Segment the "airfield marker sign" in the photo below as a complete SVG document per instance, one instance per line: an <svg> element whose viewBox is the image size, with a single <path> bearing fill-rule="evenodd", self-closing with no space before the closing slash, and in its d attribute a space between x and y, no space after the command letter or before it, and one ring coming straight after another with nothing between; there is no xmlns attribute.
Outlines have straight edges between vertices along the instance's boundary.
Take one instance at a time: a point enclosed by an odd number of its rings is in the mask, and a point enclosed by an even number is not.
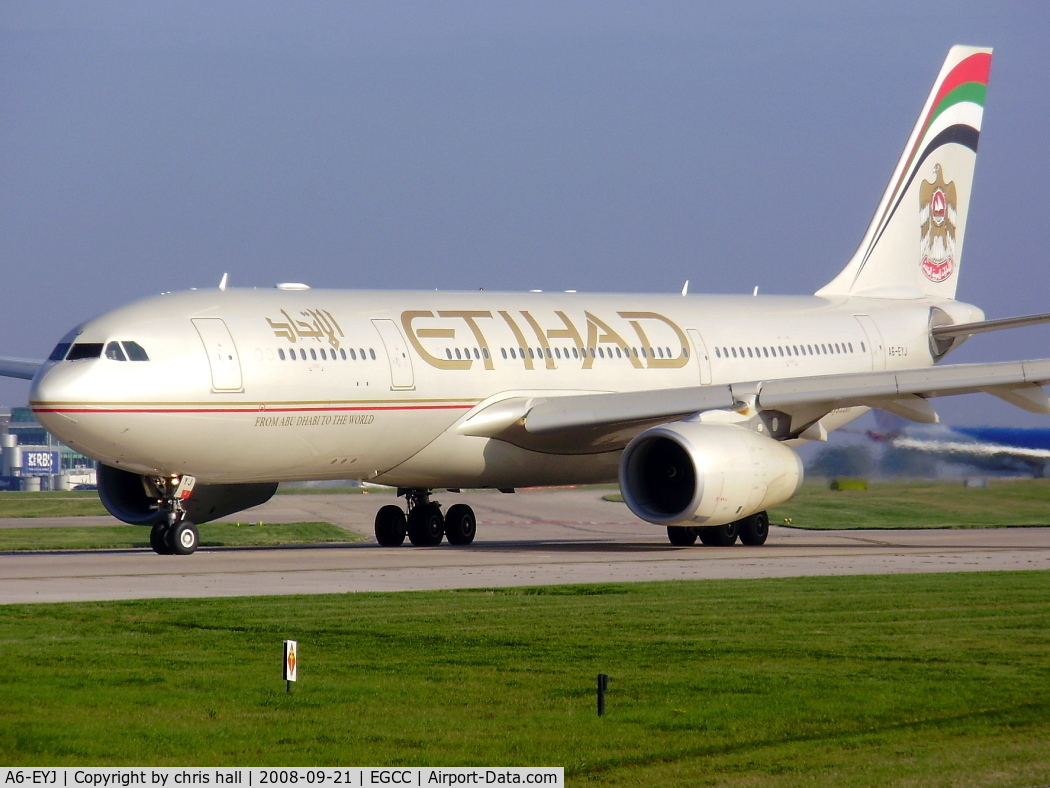
<svg viewBox="0 0 1050 788"><path fill-rule="evenodd" d="M297 654L297 641L291 640L284 640L284 666L283 673L286 684L286 692L290 694L291 690L292 682L297 681L297 669L298 665Z"/></svg>

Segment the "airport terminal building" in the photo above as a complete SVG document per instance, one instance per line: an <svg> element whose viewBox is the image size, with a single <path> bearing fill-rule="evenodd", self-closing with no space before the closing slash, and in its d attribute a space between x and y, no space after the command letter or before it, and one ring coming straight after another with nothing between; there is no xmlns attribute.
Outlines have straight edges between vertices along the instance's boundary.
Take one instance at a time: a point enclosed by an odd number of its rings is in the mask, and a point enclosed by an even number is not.
<svg viewBox="0 0 1050 788"><path fill-rule="evenodd" d="M95 485L96 478L94 461L60 443L35 419L30 407L0 408L0 491L37 491L73 489L81 485Z"/></svg>

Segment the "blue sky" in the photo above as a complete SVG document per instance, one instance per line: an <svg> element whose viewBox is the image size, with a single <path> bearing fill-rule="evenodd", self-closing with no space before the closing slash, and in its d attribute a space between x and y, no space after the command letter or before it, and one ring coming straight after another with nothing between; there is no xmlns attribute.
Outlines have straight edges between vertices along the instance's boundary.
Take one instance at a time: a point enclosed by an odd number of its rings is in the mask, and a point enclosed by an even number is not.
<svg viewBox="0 0 1050 788"><path fill-rule="evenodd" d="M1049 311L1045 226L1050 210L1048 57L1050 53L1050 5L1039 3L718 4L659 2L448 2L402 3L135 2L0 2L0 354L43 357L69 326L124 302L161 291L216 285L225 271L237 287L301 280L316 287L677 292L688 278L693 292L813 293L845 264L863 233L949 45L963 43L995 47L958 297L982 306L990 317ZM1048 357L1049 327L976 337L951 358L961 361ZM1050 425L985 396L937 403L948 423ZM0 403L23 404L28 385L0 381Z"/></svg>

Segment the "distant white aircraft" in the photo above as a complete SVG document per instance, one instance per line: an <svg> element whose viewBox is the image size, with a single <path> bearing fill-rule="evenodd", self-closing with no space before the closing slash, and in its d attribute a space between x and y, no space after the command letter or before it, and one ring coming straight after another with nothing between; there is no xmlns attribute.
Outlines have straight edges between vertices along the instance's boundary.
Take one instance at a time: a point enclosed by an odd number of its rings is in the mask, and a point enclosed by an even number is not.
<svg viewBox="0 0 1050 788"><path fill-rule="evenodd" d="M952 47L858 250L839 275L812 297L321 291L290 284L266 291L226 288L168 294L139 301L81 324L66 334L46 362L5 361L3 373L33 379L30 403L39 420L66 444L100 462L99 496L114 517L151 527L156 552L188 554L197 547L197 524L264 502L283 480L357 479L397 487L408 507L382 506L374 524L379 544L468 544L475 538L475 514L461 503L444 510L430 498L433 489L500 488L618 481L626 503L638 517L666 528L671 544L763 544L769 528L765 510L792 497L802 481L802 467L793 445L825 436L875 406L923 423L937 421L928 397L984 391L1032 412L1049 413L1050 360L932 367L971 334L1050 320L1046 315L985 322L981 309L955 300L991 49Z"/></svg>
<svg viewBox="0 0 1050 788"><path fill-rule="evenodd" d="M949 427L941 424L909 426L903 419L880 411L875 411L877 427L864 433L871 439L895 449L924 454L952 463L968 465L983 471L1030 474L1037 478L1045 478L1050 470L1050 428L976 427Z"/></svg>

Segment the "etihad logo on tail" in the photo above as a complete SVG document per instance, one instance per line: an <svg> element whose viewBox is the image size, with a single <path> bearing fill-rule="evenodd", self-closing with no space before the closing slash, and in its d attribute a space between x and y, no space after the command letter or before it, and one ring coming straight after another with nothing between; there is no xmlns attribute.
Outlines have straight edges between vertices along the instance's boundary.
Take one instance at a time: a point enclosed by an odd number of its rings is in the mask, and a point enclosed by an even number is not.
<svg viewBox="0 0 1050 788"><path fill-rule="evenodd" d="M919 189L921 240L921 268L925 276L934 283L940 283L948 279L955 271L956 246L957 196L954 181L945 183L941 166L936 164L934 181L923 181Z"/></svg>

